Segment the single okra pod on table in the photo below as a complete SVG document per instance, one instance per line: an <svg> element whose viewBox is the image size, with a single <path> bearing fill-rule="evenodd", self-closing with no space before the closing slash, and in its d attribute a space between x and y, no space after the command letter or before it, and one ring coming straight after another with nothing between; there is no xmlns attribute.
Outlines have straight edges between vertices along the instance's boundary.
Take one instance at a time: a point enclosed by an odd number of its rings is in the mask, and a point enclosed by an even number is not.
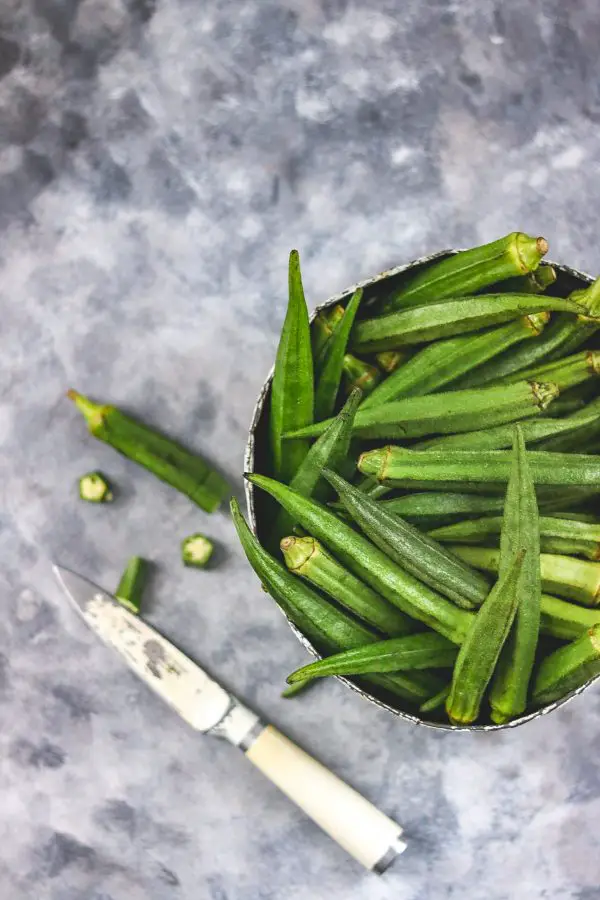
<svg viewBox="0 0 600 900"><path fill-rule="evenodd" d="M326 593L369 625L390 636L400 636L415 630L415 622L332 558L315 538L290 536L283 539L280 544L286 565L290 571L306 580Z"/></svg>
<svg viewBox="0 0 600 900"><path fill-rule="evenodd" d="M497 667L492 679L490 694L491 718L496 724L502 724L522 714L526 708L530 681L534 665L540 630L541 589L539 515L534 485L529 468L522 430L516 425L513 446L513 462L507 490L501 536L499 571L500 579L508 572L509 560L522 550L526 550L518 582L518 604L514 624L501 651Z"/></svg>
<svg viewBox="0 0 600 900"><path fill-rule="evenodd" d="M352 433L353 419L362 397L362 392L356 388L347 400L343 408L331 422L329 426L313 444L290 482L291 487L304 496L312 496L325 501L331 493L330 487L322 476L322 469L326 466L335 470L339 468L348 457ZM275 517L272 533L277 541L287 532L291 531L295 522L283 509L279 508Z"/></svg>
<svg viewBox="0 0 600 900"><path fill-rule="evenodd" d="M522 381L511 385L477 390L461 391L451 391L419 397L411 397L367 408L361 406L354 417L353 434L366 439L397 438L412 438L430 434L463 432L538 415L558 396L558 388L552 384ZM329 425L331 420L325 420L284 435L286 441L319 436Z"/></svg>
<svg viewBox="0 0 600 900"><path fill-rule="evenodd" d="M535 444L537 450L548 449L563 451L577 448L578 438L593 433L592 429L597 429L600 434L600 408L592 409L593 403L566 418L546 418L542 413L539 417L526 420L521 423L525 440L530 444ZM414 444L411 449L426 450L458 449L475 450L485 450L502 449L510 446L513 424L507 423L489 428L431 438ZM560 396L550 404L546 411L553 409L561 400Z"/></svg>
<svg viewBox="0 0 600 900"><path fill-rule="evenodd" d="M476 571L458 561L455 555L449 553L438 543L398 516L388 511L335 473L325 470L324 475L337 492L344 507L365 535L391 559L422 582L452 600L459 606L466 609L474 609L482 603L489 591L489 582Z"/></svg>
<svg viewBox="0 0 600 900"><path fill-rule="evenodd" d="M456 386L462 388L482 386L532 366L548 362L558 357L565 356L578 350L600 327L600 278L587 288L573 292L568 299L584 307L576 317L561 313L554 318L539 339L510 349L490 362L467 374L460 379Z"/></svg>
<svg viewBox="0 0 600 900"><path fill-rule="evenodd" d="M272 381L269 423L269 434L273 470L278 477L287 482L294 476L309 451L309 441L300 441L295 448L284 447L282 437L285 432L310 424L314 417L314 383L312 349L308 312L303 289L298 251L294 250L290 253L288 274L289 292L288 306L277 352Z"/></svg>
<svg viewBox="0 0 600 900"><path fill-rule="evenodd" d="M212 556L214 551L214 546L211 540L201 533L195 533L183 539L181 546L181 556L183 564L188 567L202 568L206 567Z"/></svg>
<svg viewBox="0 0 600 900"><path fill-rule="evenodd" d="M187 496L206 512L214 512L230 492L230 488L226 480L207 462L181 445L112 406L96 404L74 390L70 390L67 395L75 404L86 420L89 430L95 437L111 446L126 457L144 467L161 480Z"/></svg>
<svg viewBox="0 0 600 900"><path fill-rule="evenodd" d="M490 292L496 293L498 288L503 292L528 293L532 293L537 294L542 293L557 280L557 274L555 269L549 264L540 264L538 268L528 274L507 279L500 284L491 288Z"/></svg>
<svg viewBox="0 0 600 900"><path fill-rule="evenodd" d="M95 503L110 503L114 498L114 493L108 480L104 475L97 471L84 474L79 478L79 492L80 498L88 502Z"/></svg>
<svg viewBox="0 0 600 900"><path fill-rule="evenodd" d="M514 621L519 601L519 582L526 551L521 550L511 561L504 575L499 578L476 615L472 626L460 649L454 669L451 688L446 704L448 715L452 723L462 725L470 724L478 718L483 697L496 667L500 654Z"/></svg>
<svg viewBox="0 0 600 900"><path fill-rule="evenodd" d="M317 363L318 377L315 389L314 408L314 416L318 420L331 416L334 410L341 383L344 360L347 351L348 341L362 297L362 289L358 288L349 301L343 317L336 327L330 339L324 347Z"/></svg>
<svg viewBox="0 0 600 900"><path fill-rule="evenodd" d="M345 313L344 307L337 303L335 306L320 311L315 317L311 326L311 341L313 357L315 364L321 353L325 345L332 335L335 328Z"/></svg>
<svg viewBox="0 0 600 900"><path fill-rule="evenodd" d="M310 678L317 678L338 675L357 675L373 673L387 673L401 671L453 667L458 652L457 647L445 638L433 631L424 633L378 641L363 647L341 652L304 666L289 675L287 681L291 684Z"/></svg>
<svg viewBox="0 0 600 900"><path fill-rule="evenodd" d="M600 560L600 522L589 523L552 516L540 516L539 521L541 550L546 553L579 556L595 561ZM428 532L429 536L442 543L480 544L494 541L501 531L502 521L500 517L491 516L477 519L469 519L435 528Z"/></svg>
<svg viewBox="0 0 600 900"><path fill-rule="evenodd" d="M265 491L273 497L309 532L326 546L346 568L409 616L422 622L457 644L461 643L469 629L473 614L457 606L419 581L397 565L380 550L324 506L312 499L303 497L285 485L265 476L249 473L246 478L257 487Z"/></svg>
<svg viewBox="0 0 600 900"><path fill-rule="evenodd" d="M559 390L562 392L583 383L600 375L600 351L584 350L566 357L543 364L530 367L499 379L496 383L509 384L519 380L550 381L558 386Z"/></svg>
<svg viewBox="0 0 600 900"><path fill-rule="evenodd" d="M130 611L139 615L143 593L147 578L147 562L139 557L135 556L130 558L121 578L114 597Z"/></svg>
<svg viewBox="0 0 600 900"><path fill-rule="evenodd" d="M343 359L343 374L346 388L350 390L359 388L365 397L372 392L382 380L382 373L377 367L365 362L350 354L346 354Z"/></svg>
<svg viewBox="0 0 600 900"><path fill-rule="evenodd" d="M288 617L320 652L330 653L361 646L377 641L375 633L313 591L304 581L289 572L263 548L248 527L240 511L237 501L232 498L231 509L234 524L247 559L266 589ZM367 676L365 680L368 684L380 687L413 704L421 703L442 687L440 680L431 673L426 672L404 673L387 676Z"/></svg>
<svg viewBox="0 0 600 900"><path fill-rule="evenodd" d="M353 351L359 353L393 349L475 331L503 323L519 317L536 313L556 311L578 315L584 310L577 302L542 295L520 294L501 294L476 297L458 297L426 306L403 310L377 318L364 320L358 323L354 331Z"/></svg>
<svg viewBox="0 0 600 900"><path fill-rule="evenodd" d="M573 642L559 649L544 659L537 674L533 692L532 702L534 706L539 707L561 699L600 674L600 624L597 624Z"/></svg>
<svg viewBox="0 0 600 900"><path fill-rule="evenodd" d="M428 394L456 381L462 374L482 364L520 341L538 336L549 319L549 313L544 312L522 317L505 325L487 329L480 334L468 334L436 341L420 350L400 368L375 389L368 399L364 401L363 407L376 406L406 397Z"/></svg>
<svg viewBox="0 0 600 900"><path fill-rule="evenodd" d="M511 453L506 450L451 450L422 452L397 446L389 446L364 453L359 457L358 468L363 474L377 477L379 481L394 486L403 487L406 483L431 484L433 490L438 490L440 484L457 484L466 486L471 483L486 485L507 483L510 471ZM600 487L600 459L593 455L539 451L530 451L528 457L535 485Z"/></svg>
<svg viewBox="0 0 600 900"><path fill-rule="evenodd" d="M542 585L546 591L589 607L597 607L600 603L600 563L560 555L541 553L540 560ZM499 561L499 550L493 548L452 544L447 547L468 564L485 572L493 573L498 571Z"/></svg>
<svg viewBox="0 0 600 900"><path fill-rule="evenodd" d="M416 306L448 297L474 293L491 284L536 270L548 249L548 242L542 237L535 238L520 232L514 232L494 242L457 253L423 269L390 295L385 305L385 310L391 310Z"/></svg>
<svg viewBox="0 0 600 900"><path fill-rule="evenodd" d="M547 594L542 594L541 601L541 617L540 630L546 634L562 640L574 640L586 631L600 623L600 610L587 608Z"/></svg>

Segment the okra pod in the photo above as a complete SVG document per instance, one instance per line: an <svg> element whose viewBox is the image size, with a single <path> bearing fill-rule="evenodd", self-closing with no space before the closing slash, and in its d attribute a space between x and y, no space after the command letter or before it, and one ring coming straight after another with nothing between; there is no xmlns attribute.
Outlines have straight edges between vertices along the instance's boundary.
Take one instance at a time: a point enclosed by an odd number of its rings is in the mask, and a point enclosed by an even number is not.
<svg viewBox="0 0 600 900"><path fill-rule="evenodd" d="M460 252L424 268L389 296L384 309L394 309L412 307L454 296L472 294L491 284L536 270L548 249L547 241L542 237L535 238L520 232L514 232L494 242Z"/></svg>
<svg viewBox="0 0 600 900"><path fill-rule="evenodd" d="M469 431L538 415L559 395L555 385L524 381L510 385L470 391L452 391L420 397L412 397L367 408L360 407L354 419L353 434L367 439L394 438L412 438L430 434L441 434ZM329 425L331 420L325 420L284 435L286 440L303 439L320 435Z"/></svg>
<svg viewBox="0 0 600 900"><path fill-rule="evenodd" d="M425 491L416 493L407 494L397 498L380 501L380 505L389 512L400 516L406 520L423 528L448 524L455 521L462 521L465 516L477 514L490 514L502 512L504 504L504 498L500 496L480 496L462 493L442 493L434 491ZM436 535L430 534L438 539Z"/></svg>
<svg viewBox="0 0 600 900"><path fill-rule="evenodd" d="M550 381L558 386L559 390L562 392L583 383L600 374L600 351L585 350L566 357L540 365L530 367L499 379L496 383L509 384L519 380Z"/></svg>
<svg viewBox="0 0 600 900"><path fill-rule="evenodd" d="M600 622L600 610L587 608L547 594L542 594L541 603L541 616L540 629L546 634L562 640L573 640Z"/></svg>
<svg viewBox="0 0 600 900"><path fill-rule="evenodd" d="M407 397L428 394L453 382L464 373L482 364L520 341L538 336L549 319L549 314L545 312L522 317L505 325L485 330L480 334L468 334L437 341L424 347L373 391L369 398L363 402L363 408L373 406Z"/></svg>
<svg viewBox="0 0 600 900"><path fill-rule="evenodd" d="M556 595L593 608L600 604L600 564L571 557L542 553L540 557L541 579L544 590ZM498 571L499 559L499 550L492 548L452 544L447 547L468 564L483 571L493 573Z"/></svg>
<svg viewBox="0 0 600 900"><path fill-rule="evenodd" d="M539 517L534 484L530 473L522 430L515 426L512 469L508 484L501 535L499 577L505 576L509 568L509 560L522 550L526 550L517 586L518 602L514 624L502 649L492 681L490 693L491 719L498 724L502 724L522 714L526 707L530 681L534 665L540 629L541 586Z"/></svg>
<svg viewBox="0 0 600 900"><path fill-rule="evenodd" d="M537 707L546 705L562 698L572 691L579 688L600 674L600 624L597 624L573 642L557 650L543 660L535 680L532 702Z"/></svg>
<svg viewBox="0 0 600 900"><path fill-rule="evenodd" d="M550 516L541 516L539 520L541 548L545 553L581 556L593 561L600 560L600 522L590 523ZM436 528L428 532L429 536L443 543L454 543L477 544L490 542L500 533L502 521L500 517L487 517L475 519L470 519Z"/></svg>
<svg viewBox="0 0 600 900"><path fill-rule="evenodd" d="M568 299L584 308L576 317L562 313L554 317L542 336L538 340L512 348L493 360L461 378L456 386L462 388L481 386L540 363L544 363L577 351L600 326L600 278L587 288L573 292Z"/></svg>
<svg viewBox="0 0 600 900"><path fill-rule="evenodd" d="M422 713L426 713L434 711L441 707L443 707L450 693L451 685L449 684L443 687L440 692L420 705L419 710Z"/></svg>
<svg viewBox="0 0 600 900"><path fill-rule="evenodd" d="M526 551L521 550L512 560L508 568L495 584L475 617L471 628L460 649L454 669L451 688L446 704L448 716L454 724L470 724L478 718L483 697L496 667L500 653L510 631L516 614L519 597L518 585Z"/></svg>
<svg viewBox="0 0 600 900"><path fill-rule="evenodd" d="M329 426L312 446L291 481L290 486L304 496L313 496L325 501L331 493L328 483L322 478L322 469L326 466L335 470L342 465L349 453L354 416L362 398L361 390L354 390L337 416L331 422ZM292 530L295 521L280 507L276 515L272 533L277 541L286 533Z"/></svg>
<svg viewBox="0 0 600 900"><path fill-rule="evenodd" d="M424 623L457 644L461 643L469 629L473 613L460 608L423 584L389 559L385 554L328 509L312 499L303 497L285 485L265 476L254 474L247 474L249 481L272 496L311 534L326 545L342 564L384 597L408 615Z"/></svg>
<svg viewBox="0 0 600 900"><path fill-rule="evenodd" d="M299 681L285 688L281 693L281 697L285 699L289 699L293 698L315 683L311 678L304 681Z"/></svg>
<svg viewBox="0 0 600 900"><path fill-rule="evenodd" d="M355 357L351 354L345 354L343 361L343 374L347 389L351 390L357 388L361 390L364 396L370 394L377 386L381 382L382 374L378 368Z"/></svg>
<svg viewBox="0 0 600 900"><path fill-rule="evenodd" d="M528 293L533 293L538 294L543 292L556 281L557 277L556 271L551 265L545 264L540 264L537 269L525 275L517 276L507 279L497 286L503 292ZM490 292L497 292L494 286Z"/></svg>
<svg viewBox="0 0 600 900"><path fill-rule="evenodd" d="M348 614L337 608L314 591L302 580L289 572L263 548L248 527L240 511L237 501L232 498L231 509L233 521L245 554L261 582L287 616L319 651L329 653L361 646L378 640L375 634ZM388 676L366 676L365 681L414 704L421 702L442 688L439 679L429 672L401 673Z"/></svg>
<svg viewBox="0 0 600 900"><path fill-rule="evenodd" d="M288 279L289 285L289 302L277 352L272 382L269 425L270 429L270 442L273 470L279 478L289 483L308 453L309 443L301 440L296 448L283 447L282 435L287 431L310 424L314 417L314 386L313 365L309 319L302 283L298 251L293 250L290 254Z"/></svg>
<svg viewBox="0 0 600 900"><path fill-rule="evenodd" d="M187 496L206 512L214 512L230 492L229 484L210 464L178 443L134 419L113 406L96 404L74 390L70 390L67 395L75 404L86 420L89 430L95 437L111 446L129 459L141 465L161 480Z"/></svg>
<svg viewBox="0 0 600 900"><path fill-rule="evenodd" d="M319 374L315 390L314 407L314 416L318 420L331 416L334 410L342 376L343 364L349 338L362 297L362 289L359 288L353 295L349 302L343 317L336 327L330 339L324 347L318 364Z"/></svg>
<svg viewBox="0 0 600 900"><path fill-rule="evenodd" d="M358 353L400 348L406 345L416 344L470 332L500 324L522 316L551 311L578 314L582 313L582 308L577 302L542 295L520 294L498 294L476 297L458 297L422 307L404 310L377 318L360 321L354 331L353 350Z"/></svg>
<svg viewBox="0 0 600 900"><path fill-rule="evenodd" d="M510 468L510 450L480 450L416 451L394 445L362 453L358 463L359 471L389 485L401 487L414 481L418 484L432 484L433 490L439 490L439 484L461 484L465 486L470 483L485 485L508 482ZM528 457L535 485L595 487L600 490L600 459L593 455L544 451L530 451Z"/></svg>
<svg viewBox="0 0 600 900"><path fill-rule="evenodd" d="M458 652L456 646L440 635L432 632L379 641L366 646L341 652L301 667L288 676L287 681L292 684L311 678L325 677L335 675L360 675L365 674L452 667Z"/></svg>
<svg viewBox="0 0 600 900"><path fill-rule="evenodd" d="M410 350L399 351L386 351L376 354L375 358L378 366L381 369L389 375L396 371L400 365L404 363L410 358L411 354Z"/></svg>
<svg viewBox="0 0 600 900"><path fill-rule="evenodd" d="M147 577L147 564L145 560L139 557L135 556L130 558L121 578L114 597L130 611L135 614L139 614L141 606L142 597Z"/></svg>
<svg viewBox="0 0 600 900"><path fill-rule="evenodd" d="M343 316L345 311L344 307L338 304L333 307L328 308L321 311L315 316L311 326L311 340L313 359L316 363L325 345L332 335L335 328Z"/></svg>
<svg viewBox="0 0 600 900"><path fill-rule="evenodd" d="M472 569L460 563L453 554L449 554L441 545L398 516L389 512L380 504L370 498L335 473L324 469L324 475L337 492L344 507L366 536L391 559L422 582L452 600L459 606L466 609L473 609L481 605L490 590L488 580Z"/></svg>
<svg viewBox="0 0 600 900"><path fill-rule="evenodd" d="M322 545L315 538L307 537L287 537L282 540L280 545L286 565L290 571L306 580L323 591L370 626L389 636L398 636L407 634L414 630L415 622L341 565L327 553Z"/></svg>
<svg viewBox="0 0 600 900"><path fill-rule="evenodd" d="M564 419L539 417L526 420L521 423L525 440L530 444L536 444L536 450L548 449L564 451L577 448L580 438L594 433L596 428L600 434L600 408L593 409L591 405ZM487 450L502 449L510 446L513 425L509 423L490 428L450 435L443 435L413 444L411 449L426 450L458 449L473 450ZM560 395L557 400L552 401L550 408L561 401Z"/></svg>

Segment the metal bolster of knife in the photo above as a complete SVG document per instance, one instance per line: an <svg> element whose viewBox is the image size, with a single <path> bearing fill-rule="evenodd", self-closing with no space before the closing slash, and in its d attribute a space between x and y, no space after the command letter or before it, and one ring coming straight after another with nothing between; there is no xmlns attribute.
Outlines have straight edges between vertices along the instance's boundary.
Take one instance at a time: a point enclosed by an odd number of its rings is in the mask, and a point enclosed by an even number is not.
<svg viewBox="0 0 600 900"><path fill-rule="evenodd" d="M223 717L213 726L209 729L207 733L226 740L246 753L266 726L257 715L230 696L230 703Z"/></svg>

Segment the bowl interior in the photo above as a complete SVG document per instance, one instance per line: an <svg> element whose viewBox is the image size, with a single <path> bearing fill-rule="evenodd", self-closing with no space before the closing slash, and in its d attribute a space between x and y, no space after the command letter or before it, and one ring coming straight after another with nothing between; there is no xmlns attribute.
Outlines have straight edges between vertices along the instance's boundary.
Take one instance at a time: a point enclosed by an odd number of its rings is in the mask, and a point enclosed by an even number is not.
<svg viewBox="0 0 600 900"><path fill-rule="evenodd" d="M364 290L360 316L369 316L369 307L375 300L384 296L423 269L442 259L455 254L459 250L446 250L382 272L378 275L357 284L330 298L315 309L311 316L311 322L319 311L340 303L345 304L359 286ZM487 724L472 726L454 726L434 718L418 717L400 706L398 698L362 688L349 679L338 676L339 680L371 702L387 710L396 716L416 724L439 729L454 731L491 731L515 727L554 710L587 688L595 679L558 701L532 713L522 716L503 725ZM272 376L271 369L259 394L253 413L244 460L244 471L269 475L268 428L268 414ZM254 486L246 481L245 488L251 528L261 541L264 537L277 507L264 492L255 490ZM557 273L557 280L547 291L548 295L565 297L576 289L587 287L593 280L592 276L561 264L545 261L553 266ZM288 623L304 647L316 658L321 656L310 642L288 618Z"/></svg>

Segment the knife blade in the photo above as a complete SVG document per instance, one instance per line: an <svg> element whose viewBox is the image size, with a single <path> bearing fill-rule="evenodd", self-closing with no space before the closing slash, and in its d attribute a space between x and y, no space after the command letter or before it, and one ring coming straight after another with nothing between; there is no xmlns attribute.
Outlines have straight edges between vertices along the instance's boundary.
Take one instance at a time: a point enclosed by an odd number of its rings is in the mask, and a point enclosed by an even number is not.
<svg viewBox="0 0 600 900"><path fill-rule="evenodd" d="M265 723L158 632L124 607L111 595L84 577L61 566L53 565L59 583L82 617L103 642L118 652L123 660L140 678L196 731L222 738L243 751L249 760L351 855L369 869L379 874L383 873L407 846L401 839L403 829L348 785L298 747L271 725Z"/></svg>

